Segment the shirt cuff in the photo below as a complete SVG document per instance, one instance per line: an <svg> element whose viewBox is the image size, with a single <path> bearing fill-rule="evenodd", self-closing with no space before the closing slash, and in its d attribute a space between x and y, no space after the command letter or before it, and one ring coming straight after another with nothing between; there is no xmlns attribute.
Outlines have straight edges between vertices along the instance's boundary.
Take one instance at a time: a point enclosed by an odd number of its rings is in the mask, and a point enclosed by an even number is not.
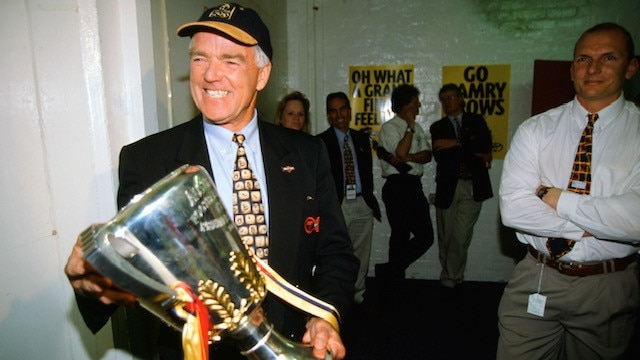
<svg viewBox="0 0 640 360"><path fill-rule="evenodd" d="M556 211L559 217L567 220L566 226L563 230L563 237L569 239L580 240L584 234L584 230L580 228L572 222L572 218L575 217L575 210L578 208L580 200L583 195L564 190L561 194L557 202Z"/></svg>

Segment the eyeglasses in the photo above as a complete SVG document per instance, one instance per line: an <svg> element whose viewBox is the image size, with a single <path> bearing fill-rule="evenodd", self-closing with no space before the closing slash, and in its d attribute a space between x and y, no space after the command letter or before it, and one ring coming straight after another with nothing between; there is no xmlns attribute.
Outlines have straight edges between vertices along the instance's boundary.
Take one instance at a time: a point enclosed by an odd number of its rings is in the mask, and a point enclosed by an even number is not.
<svg viewBox="0 0 640 360"><path fill-rule="evenodd" d="M460 97L457 95L450 95L448 96L441 96L439 99L440 102L451 101Z"/></svg>

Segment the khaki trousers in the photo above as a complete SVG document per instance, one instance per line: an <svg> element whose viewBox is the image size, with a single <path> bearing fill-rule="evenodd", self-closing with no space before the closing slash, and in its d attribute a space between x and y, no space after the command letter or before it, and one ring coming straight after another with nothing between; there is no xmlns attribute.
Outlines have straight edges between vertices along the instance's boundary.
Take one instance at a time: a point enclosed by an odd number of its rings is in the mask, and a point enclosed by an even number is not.
<svg viewBox="0 0 640 360"><path fill-rule="evenodd" d="M356 257L360 260L360 265L355 286L354 302L360 303L364 300L365 284L368 269L372 243L373 221L373 211L366 203L361 195L352 200L343 199L341 206Z"/></svg>
<svg viewBox="0 0 640 360"><path fill-rule="evenodd" d="M623 271L605 274L579 277L564 275L551 268L540 264L528 253L525 258L517 264L506 287L498 309L500 337L498 343L497 359L511 360L516 359L574 359L578 360L601 359L619 359L625 351L633 333L639 304L638 275L637 264L633 264ZM540 279L540 294L547 297L543 318L527 313L528 296L537 292Z"/></svg>
<svg viewBox="0 0 640 360"><path fill-rule="evenodd" d="M482 202L476 202L473 198L473 186L471 180L458 180L452 203L448 209L441 209L436 207L436 216L438 240L439 258L442 270L441 269L440 280L443 285L449 287L453 287L462 282L464 278L464 274L466 266L468 250L473 234L473 228L478 219L482 206Z"/></svg>

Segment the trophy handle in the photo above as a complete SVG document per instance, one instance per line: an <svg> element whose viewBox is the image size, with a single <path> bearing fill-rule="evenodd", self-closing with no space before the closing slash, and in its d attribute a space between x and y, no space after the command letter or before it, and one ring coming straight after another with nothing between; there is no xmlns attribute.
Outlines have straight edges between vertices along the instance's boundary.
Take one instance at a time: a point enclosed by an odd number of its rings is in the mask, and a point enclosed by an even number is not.
<svg viewBox="0 0 640 360"><path fill-rule="evenodd" d="M118 286L127 291L134 293L140 298L164 299L173 297L177 294L173 289L154 279L130 264L128 259L136 255L140 255L147 260L151 258L156 259L151 264L161 278L175 278L164 265L153 256L149 254L149 250L141 244L133 234L124 228L119 229L118 234L110 233L97 233L97 226L93 225L84 230L80 235L85 259L105 276L111 279L118 279Z"/></svg>
<svg viewBox="0 0 640 360"><path fill-rule="evenodd" d="M249 315L248 320L236 329L232 335L236 339L242 355L250 359L259 360L292 360L296 359L333 360L332 354L327 350L325 358L319 359L313 355L313 349L311 345L291 341L277 332L264 316L263 309L259 307Z"/></svg>

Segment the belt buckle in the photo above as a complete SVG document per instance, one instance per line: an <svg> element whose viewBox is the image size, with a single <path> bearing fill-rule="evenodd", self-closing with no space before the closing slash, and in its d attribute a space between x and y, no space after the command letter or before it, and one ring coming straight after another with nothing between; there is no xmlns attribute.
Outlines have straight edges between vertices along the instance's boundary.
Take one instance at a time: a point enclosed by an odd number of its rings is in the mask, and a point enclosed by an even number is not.
<svg viewBox="0 0 640 360"><path fill-rule="evenodd" d="M582 265L580 264L575 268L574 269L574 264L572 262L568 262L556 261L557 267L558 272L568 275L575 275L574 271L578 271L582 270Z"/></svg>

